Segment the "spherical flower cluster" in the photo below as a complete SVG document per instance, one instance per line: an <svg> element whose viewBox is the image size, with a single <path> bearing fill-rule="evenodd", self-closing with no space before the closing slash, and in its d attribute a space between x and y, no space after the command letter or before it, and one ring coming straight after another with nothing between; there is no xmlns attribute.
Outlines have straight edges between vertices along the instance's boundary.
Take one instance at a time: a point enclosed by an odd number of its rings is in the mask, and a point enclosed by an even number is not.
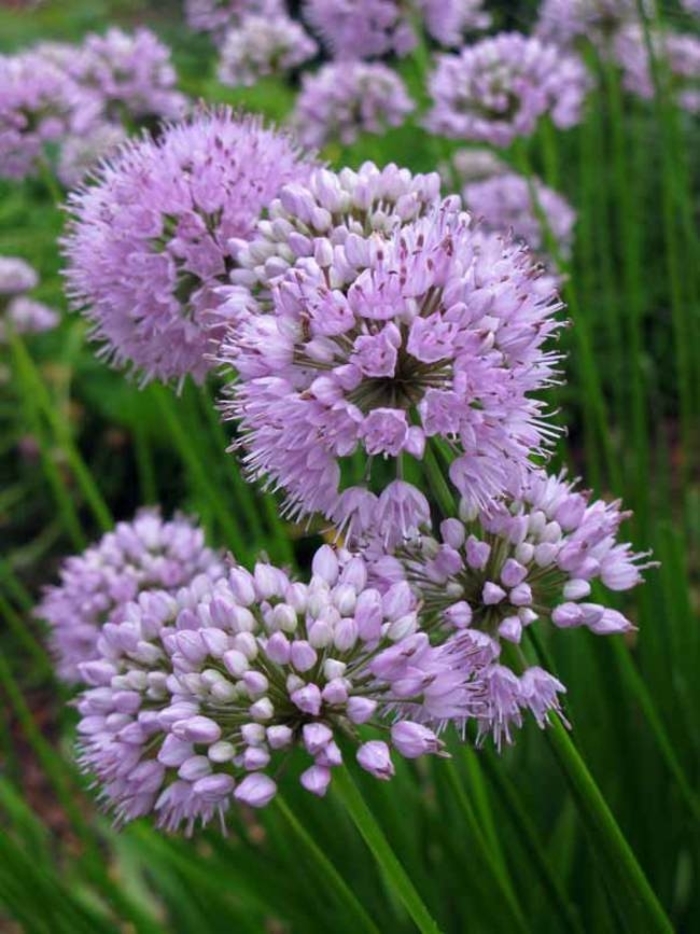
<svg viewBox="0 0 700 934"><path fill-rule="evenodd" d="M21 334L32 334L39 333L55 328L60 317L56 311L39 302L32 299L25 294L38 284L38 276L35 269L20 257L0 256L0 344L5 342L8 323L14 332Z"/></svg>
<svg viewBox="0 0 700 934"><path fill-rule="evenodd" d="M247 15L261 15L271 19L285 14L283 0L185 0L185 15L188 26L194 31L210 33L215 40L221 40L228 29L238 27Z"/></svg>
<svg viewBox="0 0 700 934"><path fill-rule="evenodd" d="M653 55L659 60L659 79L671 98L682 108L693 114L700 113L700 39L692 35L668 32L652 32ZM638 26L631 26L620 31L616 37L614 46L617 62L622 69L624 86L630 92L648 100L653 99L655 92L652 70L644 30Z"/></svg>
<svg viewBox="0 0 700 934"><path fill-rule="evenodd" d="M65 66L78 85L94 95L99 103L102 116L106 121L119 122L125 117L140 119L149 117L176 118L184 114L187 103L186 97L175 89L176 74L170 60L170 50L148 29L140 28L131 35L113 26L103 35L89 34Z"/></svg>
<svg viewBox="0 0 700 934"><path fill-rule="evenodd" d="M456 151L452 156L449 162L444 164L440 168L440 173L445 184L455 187L460 187L469 183L484 180L509 171L508 165L496 156L491 150L483 148L464 148Z"/></svg>
<svg viewBox="0 0 700 934"><path fill-rule="evenodd" d="M535 33L542 40L564 46L569 46L585 38L605 53L609 48L611 40L623 26L640 21L637 0L543 0L539 12ZM650 3L648 13L652 12Z"/></svg>
<svg viewBox="0 0 700 934"><path fill-rule="evenodd" d="M46 158L46 146L57 142L69 132L82 132L95 117L97 108L94 102L82 92L66 73L48 58L38 53L29 52L15 56L0 56L0 177L19 179L36 174L41 161Z"/></svg>
<svg viewBox="0 0 700 934"><path fill-rule="evenodd" d="M222 43L217 71L218 80L226 86L253 85L263 76L283 73L296 67L316 55L318 51L317 43L305 32L301 25L285 16L270 17L252 15L245 18L239 26L228 30Z"/></svg>
<svg viewBox="0 0 700 934"><path fill-rule="evenodd" d="M224 568L220 555L205 546L203 532L190 519L180 516L166 522L154 510L141 510L132 522L121 522L98 542L79 556L69 558L60 570L61 584L47 588L35 613L51 626L51 643L60 679L70 683L82 680L80 665L98 657L97 645L102 627L107 621L118 622L123 616L126 605L145 590L173 591L188 584L200 573L213 581L224 575Z"/></svg>
<svg viewBox="0 0 700 934"><path fill-rule="evenodd" d="M92 184L69 196L72 217L63 244L68 261L67 287L75 309L81 309L93 324L93 337L104 343L103 354L138 371L144 379L181 380L188 374L201 381L210 366L206 356L212 339L218 338L223 326L212 309L219 303L214 290L226 281L233 264L228 247L228 239L249 237L261 212L285 183L308 176L310 165L287 136L266 128L256 118L237 118L227 109L200 112L184 123L168 127L157 142L145 137L123 146L115 157L101 165Z"/></svg>
<svg viewBox="0 0 700 934"><path fill-rule="evenodd" d="M360 133L383 133L387 127L400 126L414 107L402 79L388 67L380 63L344 62L326 64L315 75L304 75L291 122L302 143L308 146L320 147L331 141L337 141L345 145L351 145Z"/></svg>
<svg viewBox="0 0 700 934"><path fill-rule="evenodd" d="M542 347L560 325L554 315L562 307L553 291L543 293L537 286L538 272L525 249L474 229L470 217L459 210L458 199L449 199L425 217L398 229L391 238L348 236L342 248L322 242L312 258L300 260L272 284L273 314L243 313L220 349L223 362L232 364L239 374L224 411L239 421L248 473L286 491L289 509L295 514L319 512L358 531L364 514L383 518L383 535L401 535L401 515L427 509L424 497L414 487L397 481L386 487L377 501L356 473L352 486L351 457L357 451L369 456L364 481L371 479L372 465L391 460L395 476L404 455L421 460L428 440L444 439L458 452L449 475L462 495L484 504L516 480L533 452L541 452L552 434L542 403L529 395L554 381L558 355Z"/></svg>
<svg viewBox="0 0 700 934"><path fill-rule="evenodd" d="M333 770L343 762L337 739L343 734L358 745L356 756L360 765L380 780L390 779L394 772L391 751L409 758L440 751L441 744L430 724L465 720L483 712L478 641L434 647L418 628L415 599L404 581L381 593L366 586L367 570L360 557L339 556L326 545L315 555L310 583L293 582L284 571L260 562L251 573L236 565L216 584L199 579L175 595L150 591L128 606L121 623L105 623L98 641L99 659L80 665L82 678L90 685L79 700L82 765L99 778L103 797L121 823L154 811L159 825L171 830L221 817L234 801L262 808L276 795L279 768L294 747L304 751L308 763L299 780L310 793L324 796ZM380 730L380 739L360 740L357 729L362 723ZM380 720L389 713L394 725Z"/></svg>
<svg viewBox="0 0 700 934"><path fill-rule="evenodd" d="M515 33L503 33L465 48L459 55L441 55L429 80L429 88L434 104L426 119L426 126L432 131L449 137L482 141L501 147L507 146L517 138L531 135L540 119L547 114L557 127L564 129L575 125L581 118L582 105L591 81L582 62L571 53L563 53L557 46Z"/></svg>
<svg viewBox="0 0 700 934"><path fill-rule="evenodd" d="M0 322L0 342L4 342L6 338L6 323L10 323L13 330L19 334L34 334L46 332L56 327L60 319L58 312L42 303L23 295L12 298L8 303Z"/></svg>
<svg viewBox="0 0 700 934"><path fill-rule="evenodd" d="M232 281L249 286L265 285L286 271L300 258L314 256L316 249L342 247L350 237L368 238L374 232L388 238L397 228L429 213L440 197L440 179L436 173L416 174L392 164L379 168L373 162L366 162L356 170L345 167L337 173L322 167L314 170L307 181L287 184L269 206L266 218L259 221L252 239L232 243L231 248L237 267L232 274Z"/></svg>
<svg viewBox="0 0 700 934"><path fill-rule="evenodd" d="M30 290L38 284L38 274L32 266L24 260L18 257L6 256L0 256L0 297L16 295Z"/></svg>
<svg viewBox="0 0 700 934"><path fill-rule="evenodd" d="M421 22L432 38L446 46L459 46L466 31L484 29L490 25L490 16L482 10L482 0L414 0L408 4L395 0L333 0L306 0L303 7L304 17L337 59L352 59L380 57L389 54L404 56L414 48L418 41L414 24Z"/></svg>
<svg viewBox="0 0 700 934"><path fill-rule="evenodd" d="M463 503L460 519L450 518L441 523L439 539L425 534L399 547L396 558L380 559L374 571L388 581L409 580L422 604L423 628L476 629L494 639L520 643L524 629L539 619L547 619L560 628L584 626L601 635L627 632L634 627L619 611L589 601L592 581L599 580L612 591L624 591L640 583L647 555L634 553L629 543L617 543L619 527L628 514L620 512L620 504L592 501L563 478L532 471L517 497L506 497L486 512Z"/></svg>
<svg viewBox="0 0 700 934"><path fill-rule="evenodd" d="M121 124L99 121L83 133L69 136L62 143L56 168L58 178L68 188L77 187L102 160L114 154L127 137L127 133Z"/></svg>
<svg viewBox="0 0 700 934"><path fill-rule="evenodd" d="M511 231L516 238L523 241L534 251L546 250L549 235L554 238L559 252L565 256L570 253L576 214L574 210L562 196L536 179L528 179L511 171L482 180L470 182L462 188L462 198L466 207L478 218L482 219L487 229L498 232Z"/></svg>

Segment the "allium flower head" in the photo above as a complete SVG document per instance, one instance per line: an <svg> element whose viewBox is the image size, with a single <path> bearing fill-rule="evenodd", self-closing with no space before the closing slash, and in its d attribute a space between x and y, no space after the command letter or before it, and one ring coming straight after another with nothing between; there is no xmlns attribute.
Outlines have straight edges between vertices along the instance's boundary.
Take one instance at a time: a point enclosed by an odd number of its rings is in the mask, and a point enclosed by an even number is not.
<svg viewBox="0 0 700 934"><path fill-rule="evenodd" d="M588 40L604 51L609 47L610 41L623 26L639 21L637 0L543 0L540 8L535 34L544 41L569 46L580 40Z"/></svg>
<svg viewBox="0 0 700 934"><path fill-rule="evenodd" d="M107 121L119 121L125 116L138 119L149 117L176 118L184 114L187 102L186 97L175 89L176 75L170 59L170 50L149 29L141 28L130 34L112 26L104 36L90 33L76 50L74 55L66 64L68 72L81 87L94 94L100 105L103 117Z"/></svg>
<svg viewBox="0 0 700 934"><path fill-rule="evenodd" d="M38 282L38 276L36 270L28 263L19 257L7 256L0 256L0 297L16 295L27 291L35 287Z"/></svg>
<svg viewBox="0 0 700 934"><path fill-rule="evenodd" d="M69 196L72 218L63 244L68 261L67 278L71 302L93 322L93 337L104 343L104 353L120 365L128 364L146 379L181 380L189 373L200 381L210 367L205 355L221 326L213 309L218 303L214 289L226 282L233 263L227 246L229 239L250 237L259 215L286 182L307 177L311 166L287 136L264 127L256 118L237 118L227 109L198 113L185 123L169 126L157 142L145 137L122 147L115 157L101 165L94 183Z"/></svg>
<svg viewBox="0 0 700 934"><path fill-rule="evenodd" d="M102 122L96 122L94 126L82 133L68 136L61 145L57 168L57 174L61 182L68 188L77 187L102 160L114 154L127 137L126 131L121 124Z"/></svg>
<svg viewBox="0 0 700 934"><path fill-rule="evenodd" d="M462 494L482 503L503 489L524 468L532 451L541 451L549 434L542 405L529 394L553 381L557 355L542 346L559 326L553 315L562 307L553 292L543 294L536 285L538 274L526 250L474 229L470 217L459 210L458 199L449 199L427 216L398 229L391 238L349 236L341 247L322 242L313 258L301 259L272 285L273 314L239 313L239 322L222 346L221 357L239 372L226 413L239 420L249 474L287 491L289 507L296 514L320 512L342 524L366 511L384 517L387 534L400 534L400 516L427 509L423 495L399 480L383 490L377 505L364 486L350 486L340 466L358 450L369 457L367 477L377 459L398 463L404 455L422 459L427 439L446 439L459 452L449 475Z"/></svg>
<svg viewBox="0 0 700 934"><path fill-rule="evenodd" d="M250 15L246 17L239 26L228 30L222 43L217 71L218 80L225 85L238 86L254 85L262 76L285 73L317 55L318 47L316 43L305 31L300 24L285 16L270 17Z"/></svg>
<svg viewBox="0 0 700 934"><path fill-rule="evenodd" d="M516 138L531 135L541 117L548 115L557 127L564 129L575 125L581 118L582 105L591 81L582 62L571 53L563 53L557 46L515 33L502 33L465 48L459 55L442 55L437 57L437 65L429 80L429 89L435 105L425 119L430 131L456 138L484 141L496 146L507 146Z"/></svg>
<svg viewBox="0 0 700 934"><path fill-rule="evenodd" d="M60 570L61 584L47 589L34 614L47 621L51 628L51 644L56 659L58 676L69 683L82 680L80 665L98 657L97 644L102 626L108 621L116 622L123 617L126 604L144 590L174 591L188 584L199 574L211 580L221 577L224 571L222 560L218 554L205 546L203 532L190 520L181 516L165 522L154 510L141 510L132 522L122 522L81 555L69 558Z"/></svg>
<svg viewBox="0 0 700 934"><path fill-rule="evenodd" d="M18 295L10 300L0 319L0 341L4 341L6 329L5 321L9 322L16 333L23 334L32 334L43 333L56 327L60 319L58 312L47 306L24 295Z"/></svg>
<svg viewBox="0 0 700 934"><path fill-rule="evenodd" d="M652 32L653 53L659 60L660 78L670 96L682 108L694 114L700 113L700 39L693 35L669 32ZM615 39L614 48L616 61L622 69L624 86L630 92L648 100L653 99L655 92L652 70L644 30L639 26L629 26L619 32Z"/></svg>
<svg viewBox="0 0 700 934"><path fill-rule="evenodd" d="M546 250L547 230L555 240L559 251L565 256L570 253L576 213L563 197L537 179L530 180L513 172L506 172L484 180L469 182L462 190L462 198L467 208L478 218L482 219L487 229L497 232L511 231L516 238L523 241L534 251Z"/></svg>
<svg viewBox="0 0 700 934"><path fill-rule="evenodd" d="M253 238L230 244L237 266L232 275L233 282L246 285L266 285L303 257L313 257L317 249L341 247L350 239L366 238L375 233L389 238L397 228L429 213L440 199L440 179L436 173L416 174L392 164L379 168L373 162L366 162L356 170L345 167L337 173L322 167L314 170L306 182L294 182L284 186L269 207L266 218L259 221Z"/></svg>
<svg viewBox="0 0 700 934"><path fill-rule="evenodd" d="M509 496L492 505L488 512L463 504L462 518L449 518L441 524L439 538L424 534L398 548L398 562L422 603L424 627L470 628L484 632L494 639L519 643L524 629L539 619L548 619L560 628L583 626L600 635L629 631L634 627L620 612L590 601L591 581L598 580L612 591L626 591L641 582L646 554L634 553L630 544L616 541L621 523L629 514L621 511L619 502L590 501L588 494L576 491L562 476L547 476L543 471L532 471L517 497ZM392 580L401 578L387 559L382 572Z"/></svg>
<svg viewBox="0 0 700 934"><path fill-rule="evenodd" d="M285 15L283 0L185 0L185 13L187 24L192 30L211 33L214 39L219 40L225 35L227 29L238 27L247 15L261 15L270 18Z"/></svg>
<svg viewBox="0 0 700 934"><path fill-rule="evenodd" d="M415 107L401 78L388 67L380 63L370 64L356 61L326 64L314 75L303 75L302 87L290 122L304 145L320 147L332 140L349 146L361 133L383 133L387 127L400 126Z"/></svg>
<svg viewBox="0 0 700 934"><path fill-rule="evenodd" d="M16 56L0 56L0 177L19 179L35 174L40 160L45 157L45 145L55 143L70 131L81 132L94 119L97 108L94 102L86 97L64 71L42 53L30 51Z"/></svg>
<svg viewBox="0 0 700 934"><path fill-rule="evenodd" d="M340 59L359 59L379 57L389 54L401 56L408 54L417 44L415 25L421 22L428 33L437 41L446 46L460 45L466 31L482 29L489 27L491 17L482 10L482 0L412 0L408 3L396 0L305 0L302 14L334 56Z"/></svg>
<svg viewBox="0 0 700 934"><path fill-rule="evenodd" d="M217 583L198 580L175 595L149 592L128 607L120 624L106 623L98 641L100 659L81 665L81 675L90 686L79 699L82 765L100 780L103 798L122 822L152 812L168 831L221 817L233 802L263 807L276 795L279 767L292 749L299 749L308 763L299 780L309 792L322 797L343 757L336 741L341 734L356 742L359 765L381 780L393 776L392 752L411 758L440 751L441 744L430 724L482 714L479 653L457 645L434 647L417 628L416 603L405 581L381 593L368 587L365 562L325 546L315 555L310 583L293 582L284 571L260 562L251 573L236 565ZM360 741L357 725L376 726L387 713L389 718L378 738Z"/></svg>
<svg viewBox="0 0 700 934"><path fill-rule="evenodd" d="M452 156L450 162L443 165L440 170L442 177L447 184L454 184L465 185L469 183L485 180L509 171L507 163L497 157L490 149L480 148L466 148L457 150Z"/></svg>

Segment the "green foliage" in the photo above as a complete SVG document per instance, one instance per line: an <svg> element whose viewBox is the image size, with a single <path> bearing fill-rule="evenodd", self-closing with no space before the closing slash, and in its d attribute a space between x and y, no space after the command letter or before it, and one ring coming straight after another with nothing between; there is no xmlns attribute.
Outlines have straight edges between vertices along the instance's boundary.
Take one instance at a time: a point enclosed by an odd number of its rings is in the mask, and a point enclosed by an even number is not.
<svg viewBox="0 0 700 934"><path fill-rule="evenodd" d="M452 760L401 765L389 787L355 772L337 782L327 800L317 801L290 781L283 801L258 814L232 813L228 836L213 828L189 841L165 837L142 821L118 833L100 816L71 759L73 713L51 675L39 625L29 613L40 586L50 580L58 561L145 501L198 513L214 543L227 544L245 564L262 548L277 560L304 565L311 547L304 531L284 527L273 501L243 484L210 397L188 385L180 396L156 386L142 391L95 359L80 321L67 315L58 332L0 347L0 516L4 545L0 569L0 697L7 713L0 722L0 928L10 918L31 934L250 932L444 931L633 934L670 930L652 892L678 932L699 929L700 629L694 612L698 603L700 354L700 250L697 232L699 130L664 99L648 105L623 97L618 74L590 59L601 81L584 124L564 135L545 125L526 148L507 154L516 165L526 164L570 199L578 211L577 241L565 293L573 324L563 338L568 380L556 400L571 431L557 458L591 482L598 494L622 496L635 514L631 534L638 547L651 547L661 567L623 605L640 629L629 642L553 632L529 651L547 655L569 689L567 708L576 749L560 728L546 736L530 723L503 756L451 742ZM56 244L63 220L43 182L0 184L0 252L24 256L42 271L41 300L65 309ZM205 40L183 35L178 5L153 3L149 16L175 48L187 91L204 99L227 101L280 120L289 109L295 89L272 80L244 92L227 92L214 83L212 51ZM125 24L143 19L145 6L134 3L49 3L28 13L0 11L0 43L7 50L42 37L74 38L119 16ZM414 125L325 154L334 165L395 160L419 170L432 168L456 147L436 142ZM20 457L17 443L29 433L37 449Z"/></svg>

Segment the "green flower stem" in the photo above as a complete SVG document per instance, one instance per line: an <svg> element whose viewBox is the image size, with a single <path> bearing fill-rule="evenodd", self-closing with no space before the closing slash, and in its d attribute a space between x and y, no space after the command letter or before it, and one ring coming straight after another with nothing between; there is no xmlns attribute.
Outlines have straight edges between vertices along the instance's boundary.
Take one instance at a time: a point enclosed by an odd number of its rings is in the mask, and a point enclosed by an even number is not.
<svg viewBox="0 0 700 934"><path fill-rule="evenodd" d="M529 928L505 866L501 866L493 854L491 845L487 839L477 818L471 802L465 791L452 759L437 763L437 767L445 770L449 784L459 805L467 826L482 852L482 856L498 890L511 917L512 928L522 934L528 934Z"/></svg>
<svg viewBox="0 0 700 934"><path fill-rule="evenodd" d="M597 858L612 901L617 907L627 929L632 934L673 934L672 926L598 787L560 719L554 715L545 734L569 787Z"/></svg>
<svg viewBox="0 0 700 934"><path fill-rule="evenodd" d="M544 890L547 894L555 911L562 921L562 930L574 934L585 934L578 912L570 901L550 863L541 841L541 837L528 812L522 803L516 790L507 775L502 761L494 757L491 752L482 756L484 768L492 785L506 809L517 832L524 851L530 860ZM473 751L467 747L467 755L474 756Z"/></svg>
<svg viewBox="0 0 700 934"><path fill-rule="evenodd" d="M421 934L440 934L440 930L391 847L384 834L362 797L347 768L337 769L333 782L333 790L365 841L392 891L401 901L416 925Z"/></svg>
<svg viewBox="0 0 700 934"><path fill-rule="evenodd" d="M173 397L169 390L161 386L154 386L153 390L165 423L169 430L179 454L215 517L227 539L227 544L234 553L243 554L247 552L247 546L241 530L231 517L230 506L207 471L205 463L187 431L181 422L178 413L173 404Z"/></svg>
<svg viewBox="0 0 700 934"><path fill-rule="evenodd" d="M28 352L20 335L10 332L9 337L12 350L21 379L27 392L33 393L38 406L43 413L58 443L63 450L71 470L102 531L109 531L113 525L113 519L109 509L73 439L70 425L52 399L31 356Z"/></svg>
<svg viewBox="0 0 700 934"><path fill-rule="evenodd" d="M277 808L309 854L319 873L325 880L329 891L335 893L338 901L343 903L348 912L354 919L354 931L372 934L380 934L380 931L352 890L331 862L298 820L285 801L278 796L276 800Z"/></svg>

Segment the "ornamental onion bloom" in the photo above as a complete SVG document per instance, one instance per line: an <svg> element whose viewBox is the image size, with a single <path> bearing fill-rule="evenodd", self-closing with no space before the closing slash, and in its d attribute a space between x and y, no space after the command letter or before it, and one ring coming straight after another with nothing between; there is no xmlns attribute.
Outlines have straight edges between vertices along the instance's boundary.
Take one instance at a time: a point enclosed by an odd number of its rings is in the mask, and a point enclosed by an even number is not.
<svg viewBox="0 0 700 934"><path fill-rule="evenodd" d="M132 35L112 26L105 35L89 34L65 64L67 71L80 87L93 94L99 102L103 120L117 122L126 116L137 120L151 117L176 118L184 115L188 99L175 88L176 74L170 59L170 50L147 28L139 28Z"/></svg>
<svg viewBox="0 0 700 934"><path fill-rule="evenodd" d="M57 143L69 132L80 133L94 121L98 108L94 101L81 90L64 71L47 57L37 52L30 51L16 56L0 56L0 178L20 179L37 174L40 163L46 158L46 146Z"/></svg>
<svg viewBox="0 0 700 934"><path fill-rule="evenodd" d="M653 31L651 36L653 51L659 62L659 78L669 95L682 108L693 114L700 113L700 40L696 36L678 33ZM655 92L652 70L643 28L631 25L617 34L614 46L616 60L623 73L623 84L628 91L648 100L653 99Z"/></svg>
<svg viewBox="0 0 700 934"><path fill-rule="evenodd" d="M304 0L303 16L336 58L347 60L379 57L389 54L405 56L417 45L416 24L421 23L432 38L446 46L460 46L465 32L489 28L490 16L482 10L482 0L413 0L409 4L396 0Z"/></svg>
<svg viewBox="0 0 700 934"><path fill-rule="evenodd" d="M235 117L228 108L199 112L186 122L169 126L156 142L146 137L126 144L96 172L95 182L68 197L72 217L63 244L68 263L66 274L72 304L93 323L92 336L103 344L103 355L140 373L144 383L151 379L182 381L188 373L201 381L211 365L205 357L211 341L220 335L221 323L214 312L217 287L227 282L233 263L228 246L229 239L250 237L259 215L286 182L307 177L311 163L286 135L264 127L256 117Z"/></svg>
<svg viewBox="0 0 700 934"><path fill-rule="evenodd" d="M414 107L402 79L388 67L380 63L344 62L326 64L315 75L305 74L302 79L302 86L290 122L304 146L320 147L331 141L338 141L344 145L351 145L361 133L383 133L387 127L400 126Z"/></svg>
<svg viewBox="0 0 700 934"><path fill-rule="evenodd" d="M517 496L504 497L485 512L463 502L459 518L449 518L441 523L439 536L424 534L398 547L395 558L380 559L376 571L392 582L404 577L410 581L422 605L422 623L429 632L433 627L461 630L468 627L488 634L492 639L520 643L524 628L544 618L560 628L584 626L599 635L628 632L634 627L620 612L591 601L591 582L598 580L612 591L625 591L642 582L641 571L653 565L643 562L648 554L634 553L630 544L616 541L621 523L630 514L621 511L619 502L590 501L589 494L577 491L563 476L549 476L543 471L532 471Z"/></svg>
<svg viewBox="0 0 700 934"><path fill-rule="evenodd" d="M122 618L127 604L145 590L174 592L201 574L214 581L223 575L223 564L220 555L205 546L203 532L190 519L180 516L165 522L155 510L142 509L131 522L121 522L81 555L68 558L60 570L61 584L47 588L34 614L46 621L51 628L50 639L59 678L70 683L81 681L80 664L99 658L97 644L102 626L108 621L115 622Z"/></svg>
<svg viewBox="0 0 700 934"><path fill-rule="evenodd" d="M243 19L249 15L262 15L271 18L285 14L283 0L185 0L185 15L188 26L195 31L211 33L214 39L218 40L224 36L227 29L240 26Z"/></svg>
<svg viewBox="0 0 700 934"><path fill-rule="evenodd" d="M5 341L6 326L5 321L9 322L16 333L23 334L34 334L46 332L56 327L60 319L57 311L24 295L19 295L10 300L0 319L0 342Z"/></svg>
<svg viewBox="0 0 700 934"><path fill-rule="evenodd" d="M511 231L516 239L524 241L533 251L546 251L548 234L553 237L561 254L565 256L570 253L576 213L563 197L536 178L530 180L511 171L482 180L467 183L462 190L462 199L469 210L484 222L486 229L493 231Z"/></svg>
<svg viewBox="0 0 700 934"><path fill-rule="evenodd" d="M462 495L482 505L518 479L533 452L542 453L554 431L547 425L543 405L529 394L554 382L558 355L543 346L560 326L554 315L563 307L554 292L537 287L538 272L527 251L502 238L479 233L454 197L433 210L430 215L398 229L391 238L349 236L341 247L321 242L313 258L303 258L272 283L272 313L263 314L253 305L247 314L238 309L238 321L221 346L221 359L240 374L223 411L239 421L248 475L287 492L287 508L295 516L319 512L359 532L363 514L382 519L383 535L400 535L403 520L428 509L424 496L399 478L384 489L377 500L366 487L374 468L383 463L383 480L399 475L402 457L422 458L429 439L443 439L457 452L449 476ZM361 478L349 460L356 451L369 458Z"/></svg>
<svg viewBox="0 0 700 934"><path fill-rule="evenodd" d="M391 163L379 169L373 162L364 162L357 171L346 167L336 173L323 167L316 168L305 182L293 182L283 187L268 209L266 218L260 220L251 239L230 243L237 267L232 273L233 282L250 286L264 286L284 272L300 258L313 256L322 243L342 247L350 237L366 238L375 233L388 237L400 226L415 220L429 212L440 199L440 179L436 173L414 174Z"/></svg>
<svg viewBox="0 0 700 934"><path fill-rule="evenodd" d="M253 85L263 76L283 73L297 67L317 54L318 46L299 24L286 16L269 17L252 15L244 18L239 26L228 30L222 43L217 71L218 80L226 86Z"/></svg>
<svg viewBox="0 0 700 934"><path fill-rule="evenodd" d="M381 781L393 776L392 752L411 758L440 752L442 746L431 724L485 715L478 636L462 638L464 644L433 647L418 627L415 598L404 581L381 593L366 585L367 569L361 559L325 546L315 554L310 583L293 582L284 571L260 561L251 572L234 565L226 577L214 583L199 578L176 594L149 591L127 607L120 623L105 623L98 641L99 658L79 666L87 688L78 701L81 765L99 780L102 798L121 823L152 812L160 826L172 831L184 824L187 831L223 815L234 801L261 808L275 796L281 767L292 750L299 749L307 763L299 781L308 792L322 797L343 757L336 740L342 735L355 742L358 763ZM382 730L366 741L357 734L359 725Z"/></svg>
<svg viewBox="0 0 700 934"><path fill-rule="evenodd" d="M77 187L102 160L114 154L127 137L125 129L119 124L103 122L96 122L91 128L83 133L70 135L62 142L56 170L59 180L68 188Z"/></svg>
<svg viewBox="0 0 700 934"><path fill-rule="evenodd" d="M25 292L35 287L38 283L38 275L35 269L22 258L10 256L0 256L0 299Z"/></svg>
<svg viewBox="0 0 700 934"><path fill-rule="evenodd" d="M542 41L555 43L562 46L569 46L580 40L587 40L603 51L609 50L610 42L620 29L631 23L639 21L637 0L543 0L540 7L535 33ZM652 12L651 3L648 12Z"/></svg>
<svg viewBox="0 0 700 934"><path fill-rule="evenodd" d="M429 88L434 104L426 119L426 127L433 132L455 138L483 141L499 147L508 146L514 139L532 134L540 118L548 115L556 126L565 130L580 121L583 102L591 81L582 62L574 54L562 52L557 46L515 33L502 33L465 48L459 55L439 55L437 65L429 80Z"/></svg>

